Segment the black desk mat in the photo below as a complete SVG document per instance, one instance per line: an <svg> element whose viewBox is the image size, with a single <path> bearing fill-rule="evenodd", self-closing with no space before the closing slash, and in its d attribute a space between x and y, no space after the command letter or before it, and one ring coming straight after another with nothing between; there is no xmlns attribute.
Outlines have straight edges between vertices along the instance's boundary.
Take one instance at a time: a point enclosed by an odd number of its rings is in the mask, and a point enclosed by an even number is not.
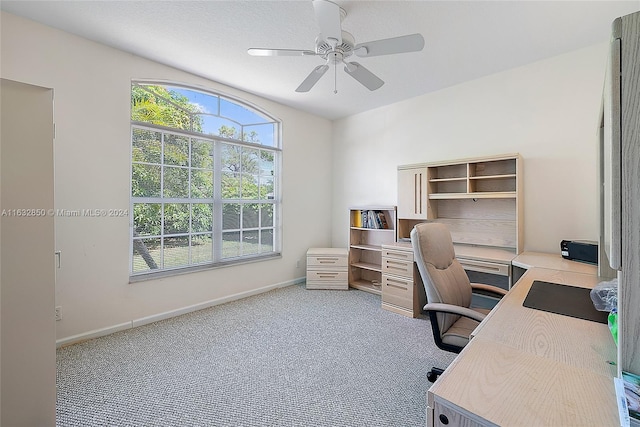
<svg viewBox="0 0 640 427"><path fill-rule="evenodd" d="M596 310L590 297L590 289L535 280L533 283L523 303L524 307L550 312L558 314L607 324L608 313Z"/></svg>

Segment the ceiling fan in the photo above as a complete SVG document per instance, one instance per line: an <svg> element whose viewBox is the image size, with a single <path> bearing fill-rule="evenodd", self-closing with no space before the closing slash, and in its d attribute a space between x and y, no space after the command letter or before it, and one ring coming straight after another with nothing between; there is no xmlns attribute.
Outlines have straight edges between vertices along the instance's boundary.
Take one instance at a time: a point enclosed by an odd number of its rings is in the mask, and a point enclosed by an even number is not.
<svg viewBox="0 0 640 427"><path fill-rule="evenodd" d="M320 56L326 63L316 67L297 88L295 92L308 92L320 79L333 64L336 69L338 64L344 64L344 71L368 89L372 91L380 88L385 82L359 63L354 61L345 61L354 54L359 57L366 57L420 51L424 48L424 39L421 34L414 34L356 44L353 35L341 29L341 22L346 16L346 11L337 4L327 0L312 0L316 21L320 29L320 33L315 40L315 50L248 48L248 54L255 56Z"/></svg>

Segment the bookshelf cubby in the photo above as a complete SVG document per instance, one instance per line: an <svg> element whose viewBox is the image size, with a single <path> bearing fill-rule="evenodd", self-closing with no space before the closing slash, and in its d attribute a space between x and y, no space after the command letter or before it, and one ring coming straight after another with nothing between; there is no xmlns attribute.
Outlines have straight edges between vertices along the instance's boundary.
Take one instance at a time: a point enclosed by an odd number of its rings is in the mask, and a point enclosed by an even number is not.
<svg viewBox="0 0 640 427"><path fill-rule="evenodd" d="M349 237L349 264L348 279L350 287L380 295L382 280L382 245L396 242L396 206L365 206L363 207L352 207L349 211L349 222L350 226ZM381 222L363 221L363 213L370 212L383 215L386 222L386 228L381 227Z"/></svg>

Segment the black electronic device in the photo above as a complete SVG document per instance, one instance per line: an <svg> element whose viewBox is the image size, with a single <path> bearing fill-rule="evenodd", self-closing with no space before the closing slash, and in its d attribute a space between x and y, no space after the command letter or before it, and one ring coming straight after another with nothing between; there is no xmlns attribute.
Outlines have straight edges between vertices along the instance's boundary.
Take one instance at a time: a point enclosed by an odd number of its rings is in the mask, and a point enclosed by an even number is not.
<svg viewBox="0 0 640 427"><path fill-rule="evenodd" d="M569 240L562 240L560 244L562 257L566 259L594 264L598 264L598 246L596 242L591 241Z"/></svg>

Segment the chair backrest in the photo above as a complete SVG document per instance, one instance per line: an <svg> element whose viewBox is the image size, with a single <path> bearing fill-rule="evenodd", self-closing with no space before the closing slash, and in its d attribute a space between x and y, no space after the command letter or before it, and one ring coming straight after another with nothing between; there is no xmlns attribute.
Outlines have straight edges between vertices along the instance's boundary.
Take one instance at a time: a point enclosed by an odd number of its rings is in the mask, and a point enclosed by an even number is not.
<svg viewBox="0 0 640 427"><path fill-rule="evenodd" d="M444 303L469 308L472 297L472 288L465 270L456 258L451 235L446 225L439 223L420 223L413 228L410 234L414 253L414 257L424 285L428 303ZM441 335L448 330L450 326L458 320L461 316L453 314L437 313L439 330Z"/></svg>

